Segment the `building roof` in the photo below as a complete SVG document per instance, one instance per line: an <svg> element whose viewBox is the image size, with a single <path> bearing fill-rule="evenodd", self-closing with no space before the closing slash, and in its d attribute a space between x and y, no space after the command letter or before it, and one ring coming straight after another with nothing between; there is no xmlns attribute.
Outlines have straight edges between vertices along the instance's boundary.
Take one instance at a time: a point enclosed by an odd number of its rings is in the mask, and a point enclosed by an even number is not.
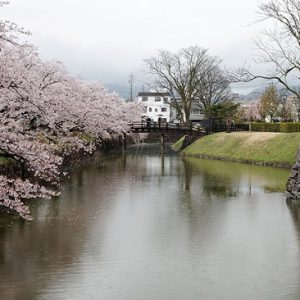
<svg viewBox="0 0 300 300"><path fill-rule="evenodd" d="M168 92L140 92L139 91L138 96L170 96L170 93Z"/></svg>

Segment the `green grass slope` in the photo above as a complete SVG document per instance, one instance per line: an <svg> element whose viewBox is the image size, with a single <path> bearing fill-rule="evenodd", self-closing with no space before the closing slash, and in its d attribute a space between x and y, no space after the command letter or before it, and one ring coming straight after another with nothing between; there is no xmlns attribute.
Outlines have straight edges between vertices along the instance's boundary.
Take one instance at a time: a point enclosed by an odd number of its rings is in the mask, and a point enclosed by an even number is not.
<svg viewBox="0 0 300 300"><path fill-rule="evenodd" d="M228 160L252 163L260 163L264 164L288 166L294 164L297 151L300 144L300 133L284 133L262 132L234 132L232 133L219 133L203 137L192 144L183 150L182 154L186 156L194 156Z"/></svg>
<svg viewBox="0 0 300 300"><path fill-rule="evenodd" d="M173 150L177 152L180 151L182 144L184 140L185 136L184 136L181 138L171 146Z"/></svg>

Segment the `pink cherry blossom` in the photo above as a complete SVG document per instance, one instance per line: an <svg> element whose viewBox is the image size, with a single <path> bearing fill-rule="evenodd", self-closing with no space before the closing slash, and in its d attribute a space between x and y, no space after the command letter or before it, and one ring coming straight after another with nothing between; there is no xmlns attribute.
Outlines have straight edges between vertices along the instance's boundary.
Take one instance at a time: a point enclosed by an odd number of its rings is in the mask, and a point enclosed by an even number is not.
<svg viewBox="0 0 300 300"><path fill-rule="evenodd" d="M0 174L0 204L16 212L25 219L30 219L29 209L21 200L39 197L50 197L57 194L55 190L59 187L61 178L66 175L64 168L64 161L75 155L93 154L99 144L106 139L117 139L129 131L129 122L138 119L141 113L141 105L134 103L127 103L114 93L109 93L100 82L86 82L69 74L64 65L56 60L44 61L40 58L37 49L33 46L19 41L18 34L29 34L29 32L9 21L0 21L0 149L2 153L18 161L28 179L18 178L15 173L11 179ZM0 1L0 8L8 2Z"/></svg>

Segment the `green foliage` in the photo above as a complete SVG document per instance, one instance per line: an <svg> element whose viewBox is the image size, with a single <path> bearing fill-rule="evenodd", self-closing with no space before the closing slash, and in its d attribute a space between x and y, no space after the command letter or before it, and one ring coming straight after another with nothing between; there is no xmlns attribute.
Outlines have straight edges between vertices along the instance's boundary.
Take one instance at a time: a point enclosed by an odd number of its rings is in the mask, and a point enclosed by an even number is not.
<svg viewBox="0 0 300 300"><path fill-rule="evenodd" d="M289 133L296 132L300 132L300 123L294 123L290 122L288 123L280 123L280 131L282 132Z"/></svg>
<svg viewBox="0 0 300 300"><path fill-rule="evenodd" d="M255 162L275 164L286 164L290 165L294 163L296 155L300 142L300 133L273 133L251 132L237 132L235 133L219 133L203 137L186 148L182 152L183 154L189 156L202 156L227 160L231 160L245 162Z"/></svg>
<svg viewBox="0 0 300 300"><path fill-rule="evenodd" d="M222 102L224 103L220 103L209 106L205 111L205 115L207 118L211 118L220 120L221 122L225 122L227 118L232 117L230 118L234 118L237 113L240 104L235 104L231 102Z"/></svg>
<svg viewBox="0 0 300 300"><path fill-rule="evenodd" d="M291 122L283 123L267 123L263 122L259 123L252 122L251 125L251 129L252 131L267 132L281 132L285 133L300 132L300 124L299 122L295 123Z"/></svg>
<svg viewBox="0 0 300 300"><path fill-rule="evenodd" d="M11 161L12 160L6 157L0 156L0 165L6 165L10 163Z"/></svg>
<svg viewBox="0 0 300 300"><path fill-rule="evenodd" d="M280 132L280 123L265 123L265 131L268 132Z"/></svg>
<svg viewBox="0 0 300 300"><path fill-rule="evenodd" d="M251 129L252 131L269 132L280 132L280 123L268 123L262 122L264 123L251 123Z"/></svg>
<svg viewBox="0 0 300 300"><path fill-rule="evenodd" d="M261 131L259 132L265 131L265 129L264 124L266 123L258 123L252 122L251 124L250 122L251 130L252 131Z"/></svg>

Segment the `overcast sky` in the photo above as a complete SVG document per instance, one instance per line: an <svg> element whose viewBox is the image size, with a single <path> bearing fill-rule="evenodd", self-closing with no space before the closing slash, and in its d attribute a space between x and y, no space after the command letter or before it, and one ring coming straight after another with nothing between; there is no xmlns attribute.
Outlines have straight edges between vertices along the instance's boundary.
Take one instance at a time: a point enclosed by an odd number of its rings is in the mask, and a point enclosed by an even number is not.
<svg viewBox="0 0 300 300"><path fill-rule="evenodd" d="M257 19L256 11L260 1L254 0L243 1L239 0L135 0L53 0L49 1L33 0L11 0L10 4L0 9L0 18L13 21L31 31L32 35L28 40L37 46L42 57L46 59L56 58L64 62L72 73L88 80L99 80L105 83L128 84L128 77L131 72L135 74L137 86L141 86L143 59L156 54L158 49L176 51L181 48L196 45L209 49L209 54L219 56L227 67L237 67L242 65L246 62L251 63L254 51L253 37L259 32L261 24L250 25Z"/></svg>

